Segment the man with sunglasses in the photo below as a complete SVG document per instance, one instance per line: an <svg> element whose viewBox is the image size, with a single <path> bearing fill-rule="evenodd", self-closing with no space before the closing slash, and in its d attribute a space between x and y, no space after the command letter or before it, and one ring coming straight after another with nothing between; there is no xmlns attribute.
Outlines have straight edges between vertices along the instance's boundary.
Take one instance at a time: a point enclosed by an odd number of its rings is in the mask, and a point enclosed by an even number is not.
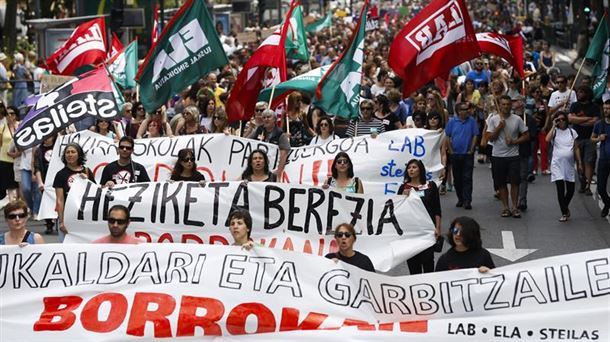
<svg viewBox="0 0 610 342"><path fill-rule="evenodd" d="M100 184L111 189L114 185L121 184L143 182L149 182L150 179L144 166L132 160L131 158L135 144L134 139L128 136L124 136L119 140L118 149L119 159L105 166L102 175Z"/></svg>
<svg viewBox="0 0 610 342"><path fill-rule="evenodd" d="M109 232L110 234L93 241L93 243L105 243L128 244L140 244L142 241L130 234L125 233L130 223L130 213L128 208L122 205L114 205L109 210L107 219Z"/></svg>

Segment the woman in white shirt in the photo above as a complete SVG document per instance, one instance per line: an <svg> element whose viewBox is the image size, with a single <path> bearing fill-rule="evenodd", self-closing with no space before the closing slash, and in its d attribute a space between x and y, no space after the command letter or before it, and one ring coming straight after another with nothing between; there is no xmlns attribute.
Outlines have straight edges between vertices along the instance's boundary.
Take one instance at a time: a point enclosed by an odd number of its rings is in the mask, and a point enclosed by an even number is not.
<svg viewBox="0 0 610 342"><path fill-rule="evenodd" d="M316 126L315 130L316 134L312 139L309 145L310 146L323 145L338 138L334 133L334 127L331 118L326 116L319 119Z"/></svg>
<svg viewBox="0 0 610 342"><path fill-rule="evenodd" d="M558 111L553 118L553 126L546 136L546 141L550 143L552 150L551 167L551 182L555 183L557 190L557 195L562 215L559 220L561 222L566 222L570 216L569 204L573 196L575 188L575 181L576 171L574 167L575 161L579 170L582 168L582 164L579 149L575 147L575 141L578 135L572 128L568 127L568 118L566 112Z"/></svg>

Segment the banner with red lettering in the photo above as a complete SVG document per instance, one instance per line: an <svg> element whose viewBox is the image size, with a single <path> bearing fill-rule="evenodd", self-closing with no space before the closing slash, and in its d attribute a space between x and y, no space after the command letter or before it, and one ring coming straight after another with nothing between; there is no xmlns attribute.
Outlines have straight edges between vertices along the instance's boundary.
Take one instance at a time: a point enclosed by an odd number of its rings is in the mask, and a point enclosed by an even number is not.
<svg viewBox="0 0 610 342"><path fill-rule="evenodd" d="M58 245L0 246L0 341L149 341L180 337L180 341L220 340L305 341L492 341L609 341L610 287L609 249L553 257L505 266L483 274L471 269L411 276L393 277L367 272L346 264L319 257L275 250L258 246L247 252L238 247L181 244L103 245L76 244Z"/></svg>
<svg viewBox="0 0 610 342"><path fill-rule="evenodd" d="M407 96L438 76L447 75L450 69L456 65L479 56L480 52L467 8L463 0L433 0L411 20L407 24L396 36L391 45L388 62L390 66L399 77L405 81L403 87L403 94Z"/></svg>
<svg viewBox="0 0 610 342"><path fill-rule="evenodd" d="M47 60L47 66L50 71L55 74L66 75L73 75L78 68L85 65L96 65L105 61L107 56L106 41L105 17L101 17L82 24L78 26L67 41L52 55Z"/></svg>
<svg viewBox="0 0 610 342"><path fill-rule="evenodd" d="M476 36L479 46L482 52L492 54L500 57L504 59L515 68L515 70L522 78L525 76L524 71L523 39L520 35L515 36L505 35L492 32L486 32L484 33L477 33Z"/></svg>
<svg viewBox="0 0 610 342"><path fill-rule="evenodd" d="M73 183L67 199L64 220L68 233L64 242L71 243L91 242L109 233L105 215L109 208L118 203L129 207L131 219L130 232L138 237L149 242L165 242L211 244L231 244L233 240L229 231L229 216L236 207L249 211L253 219L251 236L256 242L269 247L295 251L323 256L337 249L333 230L341 223L352 223L358 235L358 248L370 257L376 269L387 271L434 244L435 240L433 223L422 202L415 194L409 197L401 195L394 196L350 194L321 188L279 183L253 182L209 182L204 185L194 182L179 182L137 183L102 189L94 183L77 178Z"/></svg>
<svg viewBox="0 0 610 342"><path fill-rule="evenodd" d="M395 194L402 183L408 161L414 158L422 160L426 168L428 180L437 180L439 171L443 169L440 156L440 145L442 141L442 135L435 131L420 129L405 129L379 134L376 139L369 136L336 140L320 146L309 146L291 149L282 179L285 183L321 186L331 174L331 166L336 154L343 151L350 155L354 168L355 176L359 177L363 184L365 194ZM267 152L272 170L277 168L279 153L277 146L254 140L219 134L205 134L148 139L136 139L132 160L144 165L152 181L164 181L169 179L173 168L176 163L178 151L183 148L190 148L194 150L198 168L208 181L232 181L241 180L241 175L246 167L248 157L254 149L262 149ZM66 145L71 142L79 143L87 155L86 165L93 171L95 178L99 181L105 165L118 159L116 143L111 139L90 131L83 131L59 137L54 147L45 182L46 189L39 214L43 217L55 217L55 199L52 185L56 174L64 167L61 156Z"/></svg>

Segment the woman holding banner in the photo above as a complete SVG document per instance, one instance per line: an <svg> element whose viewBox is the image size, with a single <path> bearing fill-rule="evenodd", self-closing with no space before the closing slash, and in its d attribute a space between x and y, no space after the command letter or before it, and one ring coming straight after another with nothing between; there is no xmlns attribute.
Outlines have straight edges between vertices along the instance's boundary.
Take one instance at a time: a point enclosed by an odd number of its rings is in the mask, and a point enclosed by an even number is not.
<svg viewBox="0 0 610 342"><path fill-rule="evenodd" d="M335 240L339 249L337 252L329 253L324 257L336 261L340 260L369 272L375 272L374 266L369 257L357 251L352 250L357 237L355 230L351 224L343 223L338 226L335 230Z"/></svg>
<svg viewBox="0 0 610 342"><path fill-rule="evenodd" d="M478 268L482 274L495 267L494 263L489 252L483 247L480 232L480 225L473 219L466 216L455 218L451 224L447 237L452 248L442 255L437 262L435 272L441 271L470 268Z"/></svg>
<svg viewBox="0 0 610 342"><path fill-rule="evenodd" d="M235 246L240 246L244 249L249 250L255 246L254 242L251 238L252 224L252 220L251 216L248 211L242 209L238 209L233 211L230 215L230 231L234 241L232 245Z"/></svg>
<svg viewBox="0 0 610 342"><path fill-rule="evenodd" d="M173 169L170 179L172 181L184 181L205 182L205 177L197 169L196 158L195 160L193 149L186 148L182 149L178 152L178 159Z"/></svg>
<svg viewBox="0 0 610 342"><path fill-rule="evenodd" d="M241 180L247 182L251 181L256 182L276 182L277 178L275 174L270 171L269 165L269 161L267 155L262 149L257 149L252 151L248 158L248 163L246 168L242 174Z"/></svg>
<svg viewBox="0 0 610 342"><path fill-rule="evenodd" d="M62 157L62 162L64 163L65 167L56 174L53 184L56 195L56 210L58 214L59 236L59 240L61 243L68 232L65 226L64 219L64 212L65 202L75 177L79 176L83 178L88 178L91 182L95 182L93 174L91 170L85 166L86 158L84 151L78 143L69 143L64 149Z"/></svg>
<svg viewBox="0 0 610 342"><path fill-rule="evenodd" d="M426 169L421 160L411 159L407 164L403 183L400 187L397 194L409 196L413 192L416 196L420 198L435 227L435 235L438 240L441 234L441 208L438 188L435 182L426 180ZM421 252L407 261L410 274L416 274L434 272L434 245Z"/></svg>
<svg viewBox="0 0 610 342"><path fill-rule="evenodd" d="M349 155L345 152L339 152L336 156L331 167L332 177L329 177L325 182L323 186L324 190L330 187L349 193L363 193L363 186L361 181L358 177L354 177L353 165Z"/></svg>

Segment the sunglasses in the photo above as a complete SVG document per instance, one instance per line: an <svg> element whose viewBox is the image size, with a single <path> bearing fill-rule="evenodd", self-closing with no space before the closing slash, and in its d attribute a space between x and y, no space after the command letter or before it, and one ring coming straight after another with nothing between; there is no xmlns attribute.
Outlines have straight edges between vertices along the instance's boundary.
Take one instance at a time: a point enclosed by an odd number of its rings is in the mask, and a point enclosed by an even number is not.
<svg viewBox="0 0 610 342"><path fill-rule="evenodd" d="M132 146L128 146L123 145L119 146L119 149L123 150L127 150L129 151L133 149L133 147Z"/></svg>
<svg viewBox="0 0 610 342"><path fill-rule="evenodd" d="M348 238L352 237L354 235L350 232L336 232L334 236L337 238L345 237Z"/></svg>
<svg viewBox="0 0 610 342"><path fill-rule="evenodd" d="M327 123L320 123L319 126L322 127L327 127L330 125Z"/></svg>
<svg viewBox="0 0 610 342"><path fill-rule="evenodd" d="M195 158L193 157L189 157L185 158L182 158L181 161L184 162L194 162L195 160Z"/></svg>
<svg viewBox="0 0 610 342"><path fill-rule="evenodd" d="M122 219L108 218L108 220L107 220L109 224L115 224L115 223L120 225L124 225L128 223L128 220L126 219Z"/></svg>
<svg viewBox="0 0 610 342"><path fill-rule="evenodd" d="M125 109L125 112L132 112L132 109Z"/></svg>
<svg viewBox="0 0 610 342"><path fill-rule="evenodd" d="M138 107L137 110L142 110L143 112L144 108L145 107Z"/></svg>
<svg viewBox="0 0 610 342"><path fill-rule="evenodd" d="M213 119L223 120L226 118L219 116L213 116Z"/></svg>
<svg viewBox="0 0 610 342"><path fill-rule="evenodd" d="M450 228L450 232L454 235L459 235L457 236L461 235L461 229L456 227L452 227L454 228Z"/></svg>
<svg viewBox="0 0 610 342"><path fill-rule="evenodd" d="M256 112L262 112L265 110L263 109L255 109Z"/></svg>
<svg viewBox="0 0 610 342"><path fill-rule="evenodd" d="M338 159L336 163L340 165L345 164L345 165L349 164L349 160L345 159Z"/></svg>
<svg viewBox="0 0 610 342"><path fill-rule="evenodd" d="M361 107L361 111L362 109L363 111L366 110L373 110L373 107Z"/></svg>
<svg viewBox="0 0 610 342"><path fill-rule="evenodd" d="M23 219L27 217L27 213L20 213L18 214L8 214L7 217L9 220L13 220L18 218Z"/></svg>

